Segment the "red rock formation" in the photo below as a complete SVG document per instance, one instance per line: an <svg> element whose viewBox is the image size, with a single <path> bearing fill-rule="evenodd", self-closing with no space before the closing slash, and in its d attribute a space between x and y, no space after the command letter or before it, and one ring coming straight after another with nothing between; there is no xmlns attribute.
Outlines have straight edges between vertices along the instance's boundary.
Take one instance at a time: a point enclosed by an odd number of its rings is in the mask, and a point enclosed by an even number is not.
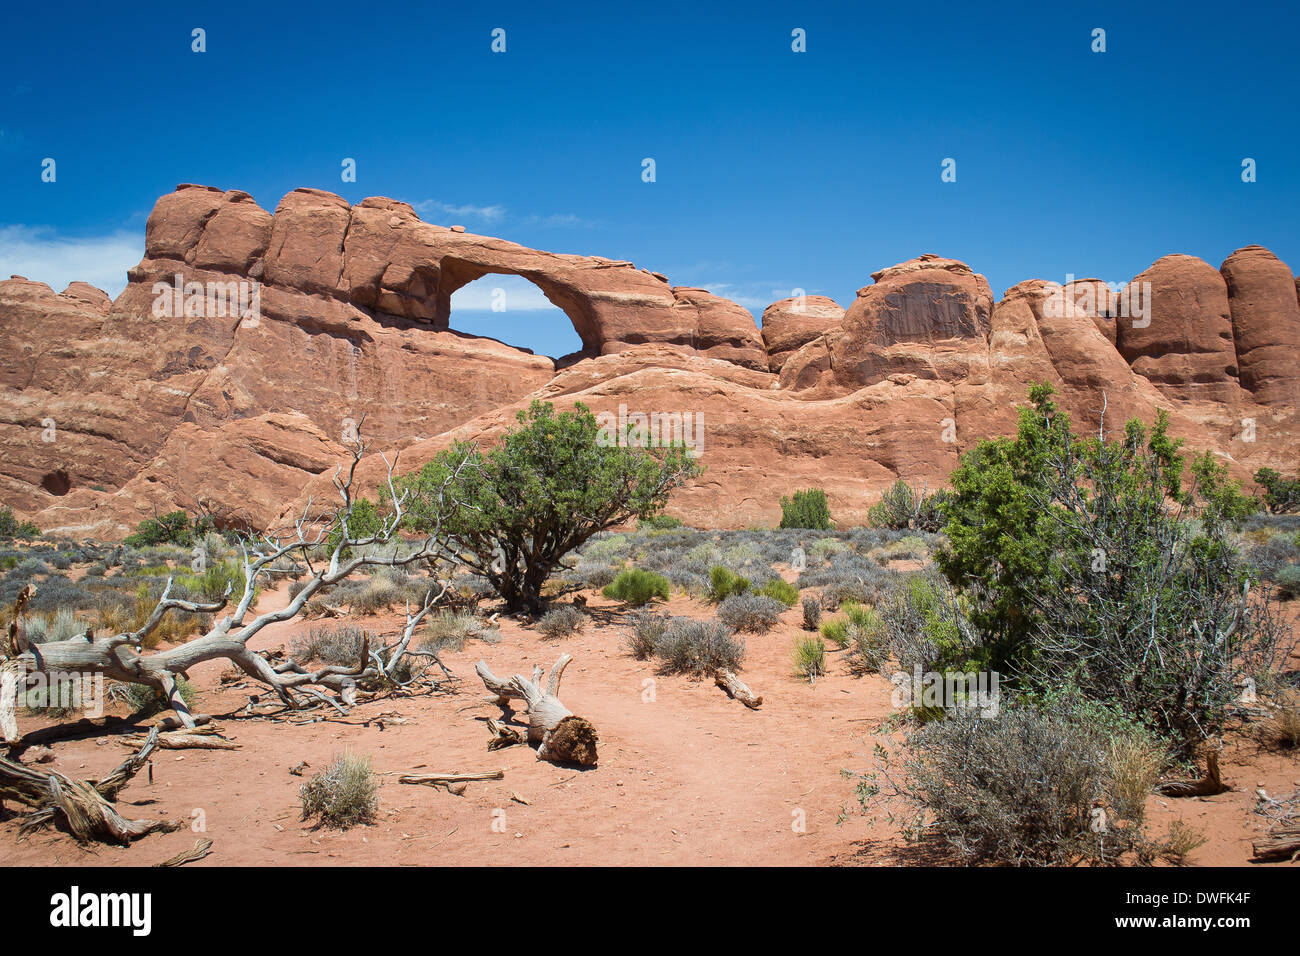
<svg viewBox="0 0 1300 956"><path fill-rule="evenodd" d="M1296 281L1287 266L1261 246L1253 245L1237 250L1222 264L1221 271L1226 281L1236 353L1239 359L1241 383L1261 406L1300 406L1300 364L1297 360L1297 345L1300 341L1300 304L1293 295Z"/></svg>
<svg viewBox="0 0 1300 956"><path fill-rule="evenodd" d="M408 204L376 197L352 206L330 193L296 189L269 215L245 193L188 185L159 200L147 224L145 254L116 302L80 282L61 293L19 278L0 283L0 343L9 359L0 371L0 488L5 502L46 529L115 538L155 511L205 506L226 521L266 526L307 500L333 501L328 475L341 457L346 419L361 420L374 451L401 449L403 470L415 467L457 438L492 441L533 397L609 411L688 413L703 427L705 476L675 496L670 511L701 525L737 527L775 520L781 495L799 486L823 486L840 521L860 521L879 490L899 477L941 486L962 452L982 437L1012 432L1030 382L1051 381L1079 427L1118 429L1126 418L1169 413L1175 435L1225 456L1240 476L1266 464L1291 472L1297 466L1296 350L1300 345L1300 290L1284 264L1258 246L1234 252L1219 274L1191 256L1162 258L1134 281L1152 283L1151 325L1126 326L1122 299L1097 280L1019 282L995 305L986 280L958 261L928 255L878 272L845 313L829 299L810 297L802 314L786 299L765 309L761 339L749 313L730 301L619 261L548 253L420 221ZM451 294L467 282L489 273L523 275L570 316L585 348L559 371L551 359L447 329ZM215 308L213 288L238 301L242 283L256 291L255 307ZM384 467L376 455L363 462L363 482L377 483ZM188 310L192 283L202 307Z"/></svg>
<svg viewBox="0 0 1300 956"><path fill-rule="evenodd" d="M762 336L767 355L769 371L780 372L785 362L795 351L824 334L840 327L846 311L831 299L823 296L803 296L784 299L767 306L762 315Z"/></svg>

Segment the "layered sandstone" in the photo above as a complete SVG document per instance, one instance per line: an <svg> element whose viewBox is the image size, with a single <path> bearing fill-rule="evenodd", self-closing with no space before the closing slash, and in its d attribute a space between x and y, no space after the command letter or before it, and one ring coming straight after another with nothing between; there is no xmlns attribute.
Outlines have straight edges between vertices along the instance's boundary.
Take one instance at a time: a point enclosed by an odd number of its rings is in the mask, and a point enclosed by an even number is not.
<svg viewBox="0 0 1300 956"><path fill-rule="evenodd" d="M964 263L929 254L876 272L846 311L825 296L781 300L764 310L761 335L748 311L703 289L680 286L625 261L548 253L422 221L405 202L375 197L354 205L321 190L294 190L269 214L246 193L186 185L159 200L147 224L144 255L117 301L80 282L60 292L19 277L0 283L0 344L9 358L0 372L0 489L5 503L49 530L119 537L144 517L169 508L208 509L226 523L265 527L307 504L333 501L330 474L345 454L342 438L359 421L374 453L362 463L363 484L377 484L386 468L377 453L401 451L401 469L415 468L456 439L492 441L534 397L595 410L687 413L702 426L704 476L675 496L669 511L704 526L745 526L774 520L780 496L805 485L826 488L837 519L860 521L880 490L899 477L938 487L967 448L983 437L1013 432L1030 382L1051 382L1080 428L1112 430L1163 411L1190 448L1218 453L1242 477L1263 465L1296 469L1300 287L1284 263L1257 245L1234 252L1219 271L1190 255L1164 256L1120 292L1097 279L1020 282L995 301L987 281ZM451 293L487 273L523 276L572 320L584 350L563 363L449 328ZM213 287L239 306L213 308ZM1136 317L1127 296L1150 289ZM170 292L197 288L199 306ZM252 309L238 296L255 288Z"/></svg>

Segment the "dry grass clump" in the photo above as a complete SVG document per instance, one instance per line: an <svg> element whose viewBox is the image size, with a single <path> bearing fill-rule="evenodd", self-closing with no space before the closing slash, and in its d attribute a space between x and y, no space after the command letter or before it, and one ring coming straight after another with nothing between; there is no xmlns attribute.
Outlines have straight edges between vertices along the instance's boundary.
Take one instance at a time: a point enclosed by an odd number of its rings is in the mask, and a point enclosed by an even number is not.
<svg viewBox="0 0 1300 956"><path fill-rule="evenodd" d="M796 639L793 655L796 675L812 684L826 673L826 645L820 636L807 636Z"/></svg>
<svg viewBox="0 0 1300 956"><path fill-rule="evenodd" d="M683 674L698 678L708 676L720 669L738 670L744 655L744 643L735 639L729 628L717 621L701 621L685 618L671 618L664 615L644 614L638 617L627 640L628 649L639 660L658 658L660 663L658 670L663 674Z"/></svg>
<svg viewBox="0 0 1300 956"><path fill-rule="evenodd" d="M303 821L319 816L319 824L342 829L374 822L378 808L378 782L368 758L347 752L336 756L326 769L312 777L300 790Z"/></svg>
<svg viewBox="0 0 1300 956"><path fill-rule="evenodd" d="M722 600L717 609L718 619L730 629L738 632L765 633L778 622L780 614L785 610L786 605L779 600L768 596L749 592L734 593Z"/></svg>
<svg viewBox="0 0 1300 956"><path fill-rule="evenodd" d="M574 605L564 605L551 609L539 619L535 629L548 639L557 639L569 636L581 631L586 622L586 615Z"/></svg>
<svg viewBox="0 0 1300 956"><path fill-rule="evenodd" d="M300 662L315 661L337 665L353 665L359 663L363 642L363 633L360 628L350 625L330 625L311 628L306 636L296 641L291 648L291 656Z"/></svg>
<svg viewBox="0 0 1300 956"><path fill-rule="evenodd" d="M423 636L418 643L418 650L438 652L445 649L455 651L461 651L469 640L480 640L490 644L496 643L500 638L499 630L469 611L459 610L443 610L429 617Z"/></svg>

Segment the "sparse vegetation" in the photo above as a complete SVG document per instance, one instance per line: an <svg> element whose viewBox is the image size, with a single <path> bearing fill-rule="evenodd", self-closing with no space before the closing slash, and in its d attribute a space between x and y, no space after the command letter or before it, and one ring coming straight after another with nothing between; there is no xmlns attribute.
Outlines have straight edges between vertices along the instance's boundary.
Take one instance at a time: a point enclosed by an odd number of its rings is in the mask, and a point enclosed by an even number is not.
<svg viewBox="0 0 1300 956"><path fill-rule="evenodd" d="M681 444L643 449L603 441L596 417L580 402L572 411L556 412L550 403L534 402L517 416L520 427L504 435L489 452L459 443L398 484L409 493L409 528L427 533L435 528L449 537L455 557L489 581L511 611L540 611L542 586L566 556L604 528L635 518L648 520L661 511L671 491L703 471ZM448 497L463 504L445 515L441 512Z"/></svg>
<svg viewBox="0 0 1300 956"><path fill-rule="evenodd" d="M882 494L881 500L868 509L868 521L872 527L896 530L912 529L933 532L939 531L945 521L941 508L945 496L943 492L927 494L925 488L915 489L901 478Z"/></svg>
<svg viewBox="0 0 1300 956"><path fill-rule="evenodd" d="M708 596L711 601L720 602L731 596L747 592L750 586L750 580L734 573L722 565L714 565L709 570L709 583Z"/></svg>
<svg viewBox="0 0 1300 956"><path fill-rule="evenodd" d="M821 621L822 612L820 596L809 595L804 597L802 601L803 623L804 630L817 631Z"/></svg>
<svg viewBox="0 0 1300 956"><path fill-rule="evenodd" d="M793 497L781 497L782 518L780 524L781 529L804 529L827 530L833 527L826 496L823 490L814 488L794 492Z"/></svg>
<svg viewBox="0 0 1300 956"><path fill-rule="evenodd" d="M825 675L826 649L824 641L818 636L809 636L796 639L793 657L795 673L801 678L813 683L821 677Z"/></svg>
<svg viewBox="0 0 1300 956"><path fill-rule="evenodd" d="M552 640L570 636L580 631L586 622L586 615L574 605L564 605L553 608L540 618L536 626L537 631L546 638Z"/></svg>
<svg viewBox="0 0 1300 956"><path fill-rule="evenodd" d="M669 598L671 585L667 578L655 573L639 569L629 569L619 573L611 583L603 589L603 594L608 597L623 601L634 606L643 606L656 597L666 600Z"/></svg>
<svg viewBox="0 0 1300 956"><path fill-rule="evenodd" d="M666 674L683 674L696 677L707 677L719 669L738 670L744 655L744 644L735 640L730 630L718 621L707 622L675 617L669 621L654 643L654 655L660 659L660 672Z"/></svg>
<svg viewBox="0 0 1300 956"><path fill-rule="evenodd" d="M718 620L734 631L741 632L764 633L777 623L780 613L785 609L785 605L773 598L754 593L741 592L730 595L719 604L717 610Z"/></svg>
<svg viewBox="0 0 1300 956"><path fill-rule="evenodd" d="M303 821L318 817L320 825L344 829L374 822L378 809L378 781L367 758L347 752L335 757L326 769L314 775L300 790Z"/></svg>

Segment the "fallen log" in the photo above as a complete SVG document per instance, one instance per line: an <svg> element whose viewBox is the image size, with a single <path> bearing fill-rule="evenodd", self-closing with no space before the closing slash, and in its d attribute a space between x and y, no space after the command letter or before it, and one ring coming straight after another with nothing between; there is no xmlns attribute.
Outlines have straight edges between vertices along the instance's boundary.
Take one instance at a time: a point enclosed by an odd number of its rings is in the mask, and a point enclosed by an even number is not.
<svg viewBox="0 0 1300 956"><path fill-rule="evenodd" d="M563 672L571 660L571 655L562 654L550 671L545 690L540 685L541 667L535 667L532 681L517 674L508 681L497 679L483 661L476 663L476 671L489 691L496 694L500 703L513 699L523 699L529 718L527 740L539 744L536 757L558 763L573 763L585 766L595 765L597 758L598 735L593 724L585 718L574 715L558 698Z"/></svg>
<svg viewBox="0 0 1300 956"><path fill-rule="evenodd" d="M1300 856L1300 822L1278 827L1272 831L1261 841L1253 844L1253 862L1264 862L1280 860L1290 860Z"/></svg>
<svg viewBox="0 0 1300 956"><path fill-rule="evenodd" d="M756 709L761 706L763 698L759 695L755 695L750 688L736 677L730 670L720 669L715 672L715 684L726 691L731 698L738 700L751 709Z"/></svg>
<svg viewBox="0 0 1300 956"><path fill-rule="evenodd" d="M1165 781L1158 783L1154 789L1158 794L1178 798L1200 796L1213 796L1227 791L1232 788L1221 781L1217 751L1210 750L1206 755L1207 771L1205 776L1197 780Z"/></svg>
<svg viewBox="0 0 1300 956"><path fill-rule="evenodd" d="M100 780L75 780L51 769L39 771L0 756L0 801L11 800L33 810L20 821L19 831L22 835L50 822L63 824L79 842L86 843L93 839L123 844L155 832L170 832L184 827L183 821L128 820L118 814L112 802L118 793L147 762L155 747L158 733L156 728L145 741L141 749Z"/></svg>

